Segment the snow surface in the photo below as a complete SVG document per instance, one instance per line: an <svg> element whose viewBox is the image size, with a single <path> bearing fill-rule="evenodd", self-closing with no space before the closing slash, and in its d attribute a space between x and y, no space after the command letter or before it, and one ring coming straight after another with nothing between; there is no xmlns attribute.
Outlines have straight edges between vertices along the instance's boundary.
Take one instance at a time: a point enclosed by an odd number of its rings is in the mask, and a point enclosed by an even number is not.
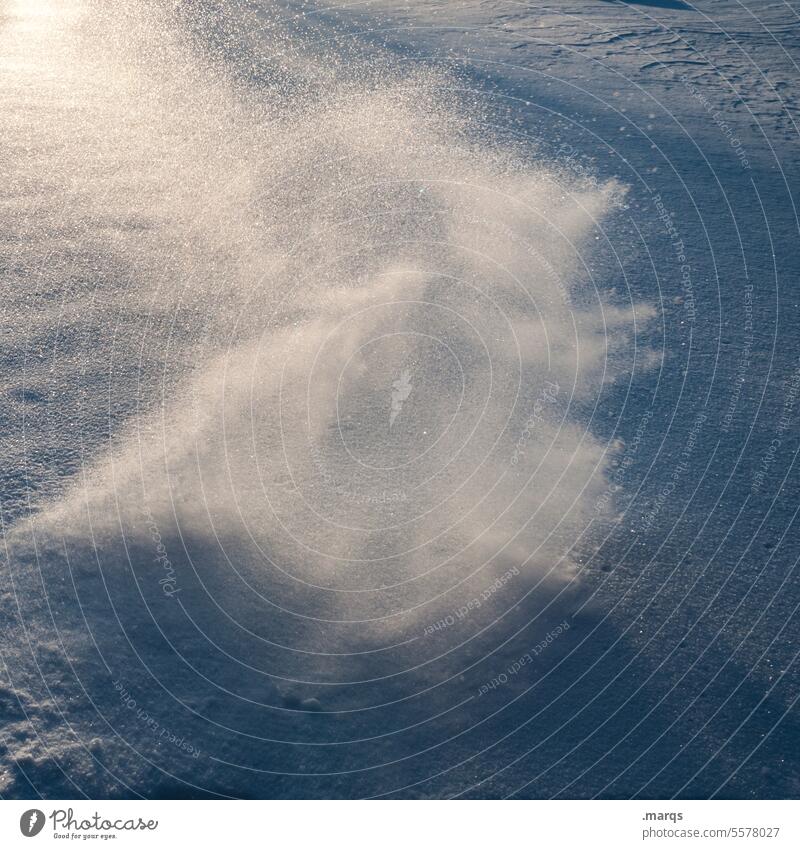
<svg viewBox="0 0 800 849"><path fill-rule="evenodd" d="M0 209L2 310L3 581L0 602L0 794L12 798L242 796L271 797L796 797L800 789L797 716L798 294L796 5L764 2L463 2L312 4L233 1L189 3L7 2L0 13L4 180Z"/></svg>

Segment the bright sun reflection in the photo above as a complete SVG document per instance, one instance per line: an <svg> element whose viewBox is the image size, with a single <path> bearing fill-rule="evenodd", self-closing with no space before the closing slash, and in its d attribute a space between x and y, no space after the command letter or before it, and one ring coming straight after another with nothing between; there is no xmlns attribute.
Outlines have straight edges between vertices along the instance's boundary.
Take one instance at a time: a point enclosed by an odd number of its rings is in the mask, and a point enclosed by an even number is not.
<svg viewBox="0 0 800 849"><path fill-rule="evenodd" d="M4 71L19 74L28 74L32 72L43 72L54 64L53 53L56 49L56 45L69 40L72 32L72 25L79 17L85 6L84 0L14 0L6 10L9 16L0 25L0 66ZM13 87L14 78L5 81Z"/></svg>
<svg viewBox="0 0 800 849"><path fill-rule="evenodd" d="M59 3L55 0L15 0L12 6L12 16L26 18L51 16L57 13Z"/></svg>

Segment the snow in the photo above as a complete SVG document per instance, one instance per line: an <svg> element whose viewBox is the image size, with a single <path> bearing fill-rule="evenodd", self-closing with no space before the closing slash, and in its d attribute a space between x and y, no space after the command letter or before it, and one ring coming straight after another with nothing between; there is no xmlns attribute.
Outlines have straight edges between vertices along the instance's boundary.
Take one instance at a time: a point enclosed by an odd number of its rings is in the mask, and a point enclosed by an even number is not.
<svg viewBox="0 0 800 849"><path fill-rule="evenodd" d="M321 4L219 0L184 6L73 1L11 7L0 28L7 177L2 192L2 515L4 542L0 690L0 791L6 798L153 796L793 797L800 788L796 703L798 439L797 264L797 9L788 3L595 0Z"/></svg>

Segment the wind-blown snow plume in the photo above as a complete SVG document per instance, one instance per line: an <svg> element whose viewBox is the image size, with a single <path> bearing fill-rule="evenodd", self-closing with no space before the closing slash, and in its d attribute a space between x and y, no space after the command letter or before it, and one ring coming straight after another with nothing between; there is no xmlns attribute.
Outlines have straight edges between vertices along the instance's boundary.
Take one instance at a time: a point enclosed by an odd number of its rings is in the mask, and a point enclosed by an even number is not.
<svg viewBox="0 0 800 849"><path fill-rule="evenodd" d="M574 575L573 549L598 517L594 505L605 488L608 451L586 426L587 412L627 360L634 329L634 307L616 304L604 294L602 239L625 192L619 185L571 179L491 134L450 90L451 80L437 71L396 69L387 58L334 74L306 43L274 32L286 55L261 64L269 84L257 89L226 77L159 8L75 2L57 30L45 30L49 74L30 77L53 95L36 124L55 194L17 256L21 268L45 263L42 283L61 296L60 326L93 330L92 349L105 363L73 355L56 359L54 378L72 386L87 368L97 372L103 395L65 397L62 415L83 423L87 406L107 409L113 421L109 440L97 429L55 432L65 442L84 441L80 474L9 535L12 561L37 534L37 560L48 580L66 568L78 576L98 564L107 589L128 569L166 633L173 613L192 609L193 591L210 593L222 617L264 629L271 643L303 652L270 664L256 652L249 660L293 681L356 674L363 653L418 636L426 624L468 600L513 568L522 576L512 591L517 600L542 581L562 581ZM97 627L91 598L71 627ZM45 310L38 319L42 335L57 313ZM30 180L19 161L11 180ZM215 626L193 611L207 635ZM115 616L133 617L122 601Z"/></svg>

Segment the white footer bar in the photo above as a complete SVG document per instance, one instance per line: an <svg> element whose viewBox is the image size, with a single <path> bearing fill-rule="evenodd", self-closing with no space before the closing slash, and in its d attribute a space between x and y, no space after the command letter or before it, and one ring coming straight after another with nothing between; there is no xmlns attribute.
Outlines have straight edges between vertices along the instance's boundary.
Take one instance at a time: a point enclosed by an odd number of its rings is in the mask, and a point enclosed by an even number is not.
<svg viewBox="0 0 800 849"><path fill-rule="evenodd" d="M440 844L497 849L505 844L511 847L590 849L642 846L775 847L800 847L800 801L461 801L448 803L441 801L77 801L0 803L0 846L30 846L53 841L100 845L165 847L222 845L227 849L234 847L288 847L341 849L433 849Z"/></svg>

